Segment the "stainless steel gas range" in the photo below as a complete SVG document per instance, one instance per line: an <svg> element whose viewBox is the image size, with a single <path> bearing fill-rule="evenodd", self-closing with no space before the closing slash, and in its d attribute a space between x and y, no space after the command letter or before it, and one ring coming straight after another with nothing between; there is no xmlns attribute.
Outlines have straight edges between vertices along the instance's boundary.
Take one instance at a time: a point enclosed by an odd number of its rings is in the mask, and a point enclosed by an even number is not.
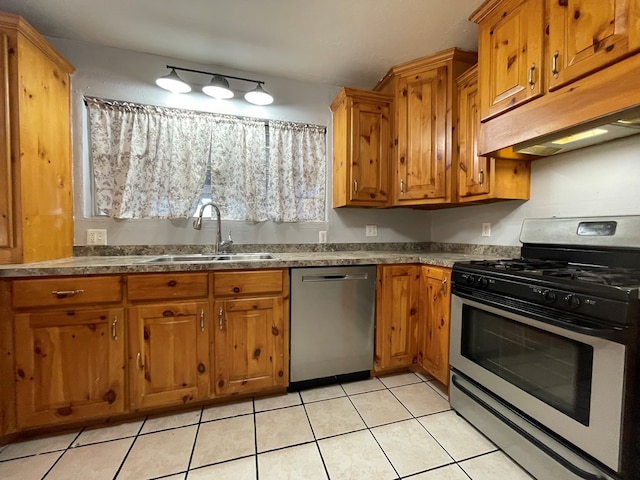
<svg viewBox="0 0 640 480"><path fill-rule="evenodd" d="M455 263L452 274L451 342L450 349L451 379L450 401L453 408L485 434L538 479L640 479L640 383L639 378L640 270L640 216L615 217L528 219L524 221L520 239L523 244L521 259Z"/></svg>

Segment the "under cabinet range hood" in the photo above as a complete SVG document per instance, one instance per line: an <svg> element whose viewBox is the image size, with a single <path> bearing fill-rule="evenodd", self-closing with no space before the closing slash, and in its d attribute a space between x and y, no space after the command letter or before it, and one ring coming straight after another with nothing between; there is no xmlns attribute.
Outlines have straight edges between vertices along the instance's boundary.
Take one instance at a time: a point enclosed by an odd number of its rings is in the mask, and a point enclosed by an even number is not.
<svg viewBox="0 0 640 480"><path fill-rule="evenodd" d="M549 156L606 142L615 139L640 134L640 107L610 115L558 132L514 145L513 150L518 153L540 156Z"/></svg>

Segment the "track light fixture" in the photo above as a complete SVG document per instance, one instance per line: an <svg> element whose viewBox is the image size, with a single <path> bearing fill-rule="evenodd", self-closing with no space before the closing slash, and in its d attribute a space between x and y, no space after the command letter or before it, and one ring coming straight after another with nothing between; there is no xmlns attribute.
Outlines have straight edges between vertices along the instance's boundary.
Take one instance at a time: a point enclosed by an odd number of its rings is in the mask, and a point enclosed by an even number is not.
<svg viewBox="0 0 640 480"><path fill-rule="evenodd" d="M254 89L245 93L244 97L247 102L257 105L268 105L272 103L274 99L263 87L264 81L256 80L210 72L178 67L176 66L166 65L166 68L171 69L170 73L157 79L156 84L162 88L175 93L186 93L191 91L191 86L179 77L176 70L212 76L211 77L210 83L202 87L202 92L212 97L219 99L228 99L233 97L234 93L230 88L229 83L227 79L233 79L257 84Z"/></svg>

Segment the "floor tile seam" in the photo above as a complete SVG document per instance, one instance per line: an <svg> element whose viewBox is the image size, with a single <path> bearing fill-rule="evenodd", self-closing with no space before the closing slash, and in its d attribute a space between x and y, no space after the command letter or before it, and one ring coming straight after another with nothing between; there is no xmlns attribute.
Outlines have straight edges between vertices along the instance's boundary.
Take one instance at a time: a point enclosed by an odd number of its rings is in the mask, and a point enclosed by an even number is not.
<svg viewBox="0 0 640 480"><path fill-rule="evenodd" d="M419 421L420 418L422 418L438 414L445 413L443 412L437 412L430 414L426 415L416 418L419 424L427 433L443 450L453 461L453 462L457 463L458 461L457 459L453 457L453 456L435 436L435 435L430 432L426 426Z"/></svg>
<svg viewBox="0 0 640 480"><path fill-rule="evenodd" d="M214 422L222 420L226 420L234 418L237 418L250 415L254 415L256 413L252 412L248 412L248 413L237 414L219 418L207 420L203 420L201 419L199 423L201 424L205 424Z"/></svg>
<svg viewBox="0 0 640 480"><path fill-rule="evenodd" d="M449 398L445 397L443 393L438 389L431 384L431 382L436 381L434 378L433 380L424 382L425 383L433 390L439 395L446 400L449 401Z"/></svg>
<svg viewBox="0 0 640 480"><path fill-rule="evenodd" d="M140 426L137 434L123 457L117 470L113 476L113 480L115 480L119 475L130 453L138 439L141 435L140 431L141 432L145 424L149 418L149 416L145 416Z"/></svg>
<svg viewBox="0 0 640 480"><path fill-rule="evenodd" d="M319 454L326 476L327 479L330 479L330 475L323 455L319 444L317 440L314 443Z"/></svg>
<svg viewBox="0 0 640 480"><path fill-rule="evenodd" d="M397 400L412 418L416 418L415 416L409 409L395 394L390 388L389 391L393 397Z"/></svg>
<svg viewBox="0 0 640 480"><path fill-rule="evenodd" d="M492 454L497 452L501 452L501 450L500 449L496 447L495 449L477 454L468 457L463 459L457 460L456 459L456 463L461 463L466 462L466 461L475 459Z"/></svg>
<svg viewBox="0 0 640 480"><path fill-rule="evenodd" d="M202 469L225 464L239 460L245 459L253 457L257 457L257 453L248 454L220 461L196 466L185 471L178 472L165 475L165 476L178 475L183 473L187 473L194 471L200 470ZM256 466L257 469L257 463Z"/></svg>
<svg viewBox="0 0 640 480"><path fill-rule="evenodd" d="M287 449L288 448L306 445L317 441L314 438L313 440L303 441L271 449L262 451L257 451L256 453L258 456L263 454L270 453L278 451Z"/></svg>
<svg viewBox="0 0 640 480"><path fill-rule="evenodd" d="M257 414L278 410L282 410L284 409L296 407L302 405L302 401L301 403L292 405L288 405L280 407L271 408L262 410L257 410L253 413Z"/></svg>
<svg viewBox="0 0 640 480"><path fill-rule="evenodd" d="M75 441L76 441L85 429L87 427L84 427L80 429L80 430L73 439L62 452L55 461L50 467L47 471L42 477L42 479L46 478L49 474L55 467L61 459L71 447Z"/></svg>
<svg viewBox="0 0 640 480"><path fill-rule="evenodd" d="M342 436L348 435L354 433L361 432L369 429L369 428L365 423L364 426L360 428L346 432L343 432L331 435L324 437L317 438L315 441L321 441Z"/></svg>
<svg viewBox="0 0 640 480"><path fill-rule="evenodd" d="M172 473L160 476L154 477L148 480L160 480L172 477L172 476L177 475L185 474L186 475L188 474L188 470L184 470L186 471L175 472L177 473ZM115 476L114 479L112 480L115 480Z"/></svg>
<svg viewBox="0 0 640 480"><path fill-rule="evenodd" d="M323 402L324 401L335 400L341 398L343 398L348 395L345 393L346 394L334 397L325 398L317 400L306 401L302 400L302 404L307 405L315 403Z"/></svg>
<svg viewBox="0 0 640 480"><path fill-rule="evenodd" d="M252 397L252 410L253 414L254 436L254 460L255 476L256 480L259 480L259 474L258 451L257 428L257 420L256 401L255 397ZM187 477L188 479L188 474Z"/></svg>
<svg viewBox="0 0 640 480"><path fill-rule="evenodd" d="M396 475L396 479L402 478L401 477L401 476L393 463L376 437L372 431L371 428L368 428L369 433L376 443L391 466Z"/></svg>
<svg viewBox="0 0 640 480"><path fill-rule="evenodd" d="M49 474L60 460L66 451L66 449L64 450L60 450L33 455L32 456L44 455L48 455L53 453L57 453L59 455L58 456L51 466L49 467L45 473L41 478L41 480L44 480ZM28 457L20 457L23 458L30 458ZM14 459L12 460L16 460L18 459Z"/></svg>
<svg viewBox="0 0 640 480"><path fill-rule="evenodd" d="M425 473L434 471L443 468L448 467L453 465L458 466L458 462L452 460L451 462L436 466L427 469L412 473L402 477L402 480L410 480L416 476L421 475ZM467 477L472 480L465 471L461 469L465 475Z"/></svg>
<svg viewBox="0 0 640 480"><path fill-rule="evenodd" d="M200 408L200 415L199 420L197 424L196 431L190 453L189 460L187 466L187 471L189 470L192 462L198 438L203 412L204 408Z"/></svg>

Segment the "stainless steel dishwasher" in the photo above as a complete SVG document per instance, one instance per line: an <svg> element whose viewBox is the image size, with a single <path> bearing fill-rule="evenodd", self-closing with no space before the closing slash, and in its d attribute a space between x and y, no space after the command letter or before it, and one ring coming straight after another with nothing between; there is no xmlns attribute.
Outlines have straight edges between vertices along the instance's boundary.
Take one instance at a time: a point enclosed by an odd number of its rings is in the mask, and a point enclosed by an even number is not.
<svg viewBox="0 0 640 480"><path fill-rule="evenodd" d="M346 266L340 267L291 268L290 390L298 390L324 384L360 379L369 378L374 359L374 338L376 266Z"/></svg>

